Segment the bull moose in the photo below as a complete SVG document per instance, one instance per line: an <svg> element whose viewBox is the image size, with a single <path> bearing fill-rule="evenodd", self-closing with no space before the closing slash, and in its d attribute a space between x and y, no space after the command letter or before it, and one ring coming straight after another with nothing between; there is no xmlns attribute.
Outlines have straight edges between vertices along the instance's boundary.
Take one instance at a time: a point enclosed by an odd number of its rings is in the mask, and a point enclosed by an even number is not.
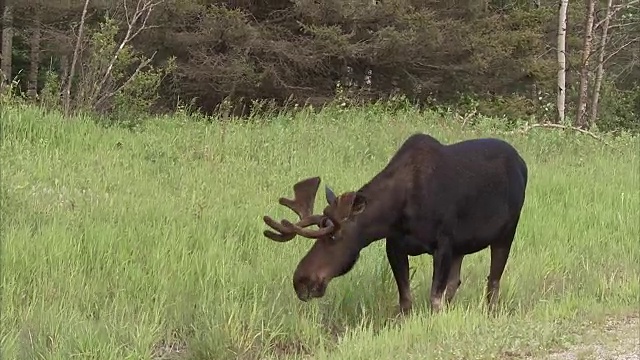
<svg viewBox="0 0 640 360"><path fill-rule="evenodd" d="M490 247L490 268L487 280L486 301L490 309L494 309L499 292L500 280L506 264L524 203L528 174L526 163L514 147L502 140L491 138L476 139L445 145L429 135L417 133L410 136L401 146L382 171L357 191L350 191L337 196L325 185L327 205L322 214L313 214L314 201L320 182L320 177L309 178L294 184L295 199L280 198L279 203L295 212L301 218L296 224L286 220L278 222L265 215L263 221L278 233L268 230L263 231L266 237L277 242L288 242L297 235L316 240L309 251L302 259L293 274L293 285L298 298L302 301L323 297L329 281L349 272L355 264L362 249L378 239L386 238L386 254L398 288L400 313L407 314L412 308L412 297L409 280L409 257L427 253L434 257L430 301L432 311L437 312L442 309L442 298L446 290L446 303L450 303L461 283L460 272L464 256ZM316 225L318 229L309 229L310 225Z"/></svg>

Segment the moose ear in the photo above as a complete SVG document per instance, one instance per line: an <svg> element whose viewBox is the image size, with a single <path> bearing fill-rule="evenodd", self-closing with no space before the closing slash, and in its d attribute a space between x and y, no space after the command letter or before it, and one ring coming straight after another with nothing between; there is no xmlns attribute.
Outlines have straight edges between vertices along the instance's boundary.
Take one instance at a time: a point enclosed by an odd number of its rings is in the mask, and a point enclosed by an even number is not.
<svg viewBox="0 0 640 360"><path fill-rule="evenodd" d="M325 191L327 203L330 205L334 203L335 202L337 197L336 196L332 190L327 186L325 186Z"/></svg>
<svg viewBox="0 0 640 360"><path fill-rule="evenodd" d="M357 215L361 213L365 210L367 201L366 202L366 197L365 197L361 194L356 194L355 199L354 199L351 211L351 215Z"/></svg>
<svg viewBox="0 0 640 360"><path fill-rule="evenodd" d="M347 219L352 216L357 215L364 211L366 204L366 200L364 196L359 194L355 192L348 192L343 194L338 197L333 210L333 215L338 219L342 221Z"/></svg>

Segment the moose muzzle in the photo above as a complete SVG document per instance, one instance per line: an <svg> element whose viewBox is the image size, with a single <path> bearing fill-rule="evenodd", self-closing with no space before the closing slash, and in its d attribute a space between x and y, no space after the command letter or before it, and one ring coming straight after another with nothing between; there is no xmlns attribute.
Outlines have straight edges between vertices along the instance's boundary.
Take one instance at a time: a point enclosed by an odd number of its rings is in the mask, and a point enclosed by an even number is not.
<svg viewBox="0 0 640 360"><path fill-rule="evenodd" d="M318 278L312 279L308 277L294 277L293 283L296 294L298 298L302 301L306 302L314 298L320 298L324 296L327 286L327 281L323 279Z"/></svg>

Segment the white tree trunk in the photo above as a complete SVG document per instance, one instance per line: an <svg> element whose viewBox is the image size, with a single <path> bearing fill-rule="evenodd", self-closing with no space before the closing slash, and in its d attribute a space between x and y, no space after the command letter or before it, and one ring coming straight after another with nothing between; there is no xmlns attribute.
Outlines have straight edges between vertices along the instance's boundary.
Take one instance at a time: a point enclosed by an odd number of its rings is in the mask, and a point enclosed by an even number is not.
<svg viewBox="0 0 640 360"><path fill-rule="evenodd" d="M612 15L612 10L613 0L608 0L605 18L603 25L599 48L599 54L595 82L592 95L591 104L591 110L589 120L589 125L593 126L596 122L598 111L598 105L601 85L604 75L604 60L609 26Z"/></svg>
<svg viewBox="0 0 640 360"><path fill-rule="evenodd" d="M565 116L566 81L566 42L567 16L568 0L561 0L558 18L557 56L558 65L557 82L558 89L557 90L557 118L558 122L563 123Z"/></svg>
<svg viewBox="0 0 640 360"><path fill-rule="evenodd" d="M588 92L588 84L590 72L589 69L589 59L591 54L594 18L595 0L586 0L587 4L585 23L585 32L583 44L582 59L581 64L579 97L576 117L575 122L575 126L579 128L586 128L588 124L586 115Z"/></svg>
<svg viewBox="0 0 640 360"><path fill-rule="evenodd" d="M70 69L65 88L64 95L64 108L65 116L68 116L70 111L71 93L71 88L75 71L75 67L77 62L83 35L84 24L85 22L87 10L90 0L86 0L84 6L82 14L78 32L78 36L75 47Z"/></svg>

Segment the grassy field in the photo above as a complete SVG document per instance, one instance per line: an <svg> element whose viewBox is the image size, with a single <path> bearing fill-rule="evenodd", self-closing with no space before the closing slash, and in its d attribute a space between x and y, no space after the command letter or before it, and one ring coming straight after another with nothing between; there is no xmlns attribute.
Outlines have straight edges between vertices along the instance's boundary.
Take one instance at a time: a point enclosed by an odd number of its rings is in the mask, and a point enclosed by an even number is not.
<svg viewBox="0 0 640 360"><path fill-rule="evenodd" d="M638 311L640 288L640 227L639 138L609 140L618 151L584 135L541 129L502 135L488 125L463 130L450 119L406 111L391 115L375 107L344 112L331 109L314 116L278 117L255 123L206 124L179 117L152 121L138 131L100 127L85 119L68 121L27 108L2 110L2 304L0 334L2 359L294 359L461 359L516 358L570 345L587 322ZM483 311L484 286L489 264L488 250L464 259L461 288L452 307L437 315L429 314L428 297L432 269L430 256L412 258L415 314L401 321L393 319L398 294L384 252L384 239L369 246L352 272L331 282L325 298L304 304L296 298L291 281L294 268L312 243L302 238L281 245L262 237L263 215L292 219L296 215L276 203L279 196L292 196L292 184L302 178L318 175L338 192L356 189L380 170L405 138L417 131L429 133L446 143L481 136L502 137L516 145L528 163L530 178L525 207L511 256L502 281L500 315L488 318ZM318 196L316 210L324 203L324 196Z"/></svg>

